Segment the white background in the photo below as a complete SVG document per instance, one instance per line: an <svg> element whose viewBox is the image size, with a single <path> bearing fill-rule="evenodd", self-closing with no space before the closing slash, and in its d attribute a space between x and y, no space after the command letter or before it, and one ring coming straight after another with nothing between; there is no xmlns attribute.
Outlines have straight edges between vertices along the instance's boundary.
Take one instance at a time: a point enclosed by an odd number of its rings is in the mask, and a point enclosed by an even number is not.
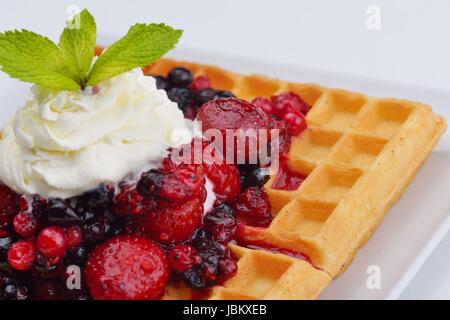
<svg viewBox="0 0 450 320"><path fill-rule="evenodd" d="M181 45L187 47L289 64L310 67L450 91L450 1L442 0L424 1L391 1L344 0L340 1L258 0L222 1L204 0L157 1L143 0L110 1L104 0L89 1L43 0L38 1L14 0L0 0L0 30L26 28L46 35L55 40L62 30L68 6L73 5L89 8L96 18L99 33L118 35L124 34L130 25L136 22L164 22L185 30ZM403 294L403 298L450 298L450 236L447 236ZM366 25L368 15L366 11L370 5L377 5L381 11L381 30L369 30ZM18 82L0 73L0 98L18 86Z"/></svg>

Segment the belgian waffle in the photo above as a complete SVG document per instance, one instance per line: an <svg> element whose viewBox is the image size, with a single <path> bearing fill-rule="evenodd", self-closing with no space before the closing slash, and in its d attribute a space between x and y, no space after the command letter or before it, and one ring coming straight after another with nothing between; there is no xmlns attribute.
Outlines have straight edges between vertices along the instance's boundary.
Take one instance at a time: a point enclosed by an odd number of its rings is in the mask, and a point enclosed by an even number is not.
<svg viewBox="0 0 450 320"><path fill-rule="evenodd" d="M196 75L205 75L209 77L214 88L231 91L240 98L249 100L257 96L267 97L285 91L295 92L313 107L307 116L308 129L292 141L288 164L290 169L308 177L296 191L284 191L271 188L274 176L265 185L273 210L274 219L268 228L262 230L247 226L243 237L250 242L262 242L271 247L287 249L305 254L311 261L303 261L284 254L244 248L233 244L232 249L238 258L238 273L223 286L214 288L204 296L211 299L315 299L332 279L344 271L360 247L364 245L381 221L388 210L399 198L446 128L445 120L433 113L430 107L421 103L404 100L375 98L347 91L327 88L314 84L301 84L282 81L255 75L239 75L213 66L163 59L144 70L149 74L166 75L174 66L186 66ZM165 298L170 299L192 298L189 289L173 284L167 291Z"/></svg>

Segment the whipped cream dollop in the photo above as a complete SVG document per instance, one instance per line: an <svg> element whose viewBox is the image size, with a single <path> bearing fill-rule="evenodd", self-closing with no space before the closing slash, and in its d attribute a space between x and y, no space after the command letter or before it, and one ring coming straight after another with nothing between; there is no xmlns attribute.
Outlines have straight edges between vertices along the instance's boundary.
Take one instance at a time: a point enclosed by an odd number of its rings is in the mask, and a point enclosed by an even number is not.
<svg viewBox="0 0 450 320"><path fill-rule="evenodd" d="M69 198L94 188L101 183L116 183L123 179L127 174L158 166L167 153L167 149L188 142L191 137L182 113L174 102L170 101L165 92L156 88L155 78L144 75L140 68L104 81L96 87L78 91L66 91L56 92L36 86L32 87L32 98L10 120L2 132L0 143L0 180L14 190L24 194L39 194L45 197Z"/></svg>

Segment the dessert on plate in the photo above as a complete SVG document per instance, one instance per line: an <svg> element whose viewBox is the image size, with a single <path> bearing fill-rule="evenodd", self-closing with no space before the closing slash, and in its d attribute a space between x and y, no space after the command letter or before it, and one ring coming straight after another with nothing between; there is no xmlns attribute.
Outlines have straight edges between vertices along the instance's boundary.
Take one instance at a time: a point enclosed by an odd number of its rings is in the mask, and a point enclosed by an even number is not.
<svg viewBox="0 0 450 320"><path fill-rule="evenodd" d="M2 129L0 145L0 299L314 299L351 261L356 252L373 233L391 205L398 199L445 129L445 121L424 104L404 100L375 98L356 93L308 84L292 83L254 75L242 75L213 66L160 58L179 40L182 32L162 24L135 24L124 37L105 49L96 46L96 22L86 9L69 21L57 45L46 38L26 30L0 33L0 68L11 76L32 83L31 97Z"/></svg>

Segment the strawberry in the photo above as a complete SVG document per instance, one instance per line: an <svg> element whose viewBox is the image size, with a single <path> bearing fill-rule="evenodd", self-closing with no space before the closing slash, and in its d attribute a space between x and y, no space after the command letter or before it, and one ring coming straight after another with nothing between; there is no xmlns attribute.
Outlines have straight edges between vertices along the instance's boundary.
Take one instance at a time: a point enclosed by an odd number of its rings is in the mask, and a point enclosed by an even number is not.
<svg viewBox="0 0 450 320"><path fill-rule="evenodd" d="M146 198L154 199L158 199L161 204L179 204L184 203L189 200L196 197L200 197L203 191L205 182L203 168L200 166L183 164L174 167L170 172L159 170L154 169L147 172L143 173L137 185L137 189L140 195Z"/></svg>
<svg viewBox="0 0 450 320"><path fill-rule="evenodd" d="M189 238L189 237L201 222L203 210L202 199L194 198L193 199L177 206L161 206L155 209L151 210L140 216L135 216L132 222L132 227L138 232L150 237L154 240L166 245L179 243Z"/></svg>
<svg viewBox="0 0 450 320"><path fill-rule="evenodd" d="M139 236L131 235L121 235L110 239L96 247L91 253L88 260L86 268L86 283L93 298L99 300L143 300L156 299L160 298L169 279L169 268L165 254L162 249L151 240Z"/></svg>
<svg viewBox="0 0 450 320"><path fill-rule="evenodd" d="M225 155L229 163L235 163L238 161L255 161L258 155L257 147L268 141L259 141L259 129L268 132L269 128L269 119L267 115L261 108L246 101L234 98L221 98L204 103L197 114L197 120L202 123L202 131L206 137L211 136L216 138L218 129L223 138L215 141L219 150L224 150L223 154Z"/></svg>
<svg viewBox="0 0 450 320"><path fill-rule="evenodd" d="M274 106L272 113L281 118L287 113L292 112L297 113L301 113L304 115L306 115L312 107L304 101L301 97L296 94L292 92L283 92L276 96L271 96L271 100Z"/></svg>

